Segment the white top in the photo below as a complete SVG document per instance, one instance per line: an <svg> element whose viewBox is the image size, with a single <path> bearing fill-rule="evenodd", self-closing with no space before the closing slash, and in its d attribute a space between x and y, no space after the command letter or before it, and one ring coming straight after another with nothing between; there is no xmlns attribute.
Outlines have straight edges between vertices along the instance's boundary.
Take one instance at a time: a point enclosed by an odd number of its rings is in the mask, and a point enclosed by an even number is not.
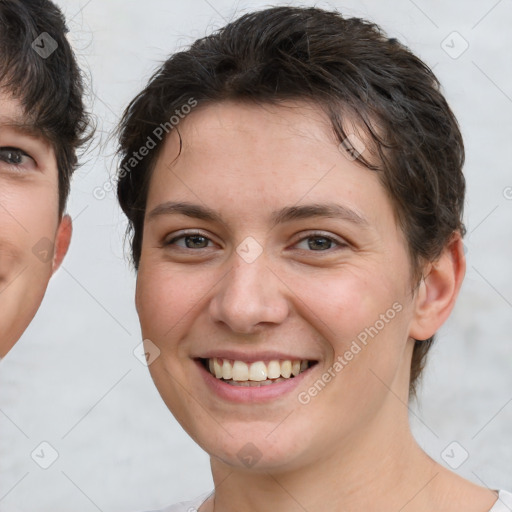
<svg viewBox="0 0 512 512"><path fill-rule="evenodd" d="M153 512L197 512L199 508L213 493L213 491L202 495L191 501L178 503L159 511L150 511ZM499 496L495 504L489 512L510 512L512 509L512 493L504 490L499 490Z"/></svg>

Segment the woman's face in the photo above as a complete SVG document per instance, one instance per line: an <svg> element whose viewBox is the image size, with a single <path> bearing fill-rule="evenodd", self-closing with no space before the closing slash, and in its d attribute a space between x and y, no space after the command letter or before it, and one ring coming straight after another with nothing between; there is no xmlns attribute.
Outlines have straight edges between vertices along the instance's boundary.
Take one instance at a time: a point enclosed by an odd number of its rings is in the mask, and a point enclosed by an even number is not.
<svg viewBox="0 0 512 512"><path fill-rule="evenodd" d="M414 313L410 268L404 236L395 223L392 205L376 174L354 162L336 142L327 119L318 108L304 103L288 103L284 106L261 106L224 102L195 109L178 127L182 140L182 152L177 130L172 131L160 153L149 188L137 288L136 301L149 358L151 374L163 400L187 432L211 455L233 466L261 468L295 468L349 449L378 428L382 435L397 422L397 411L406 416L406 408Z"/></svg>

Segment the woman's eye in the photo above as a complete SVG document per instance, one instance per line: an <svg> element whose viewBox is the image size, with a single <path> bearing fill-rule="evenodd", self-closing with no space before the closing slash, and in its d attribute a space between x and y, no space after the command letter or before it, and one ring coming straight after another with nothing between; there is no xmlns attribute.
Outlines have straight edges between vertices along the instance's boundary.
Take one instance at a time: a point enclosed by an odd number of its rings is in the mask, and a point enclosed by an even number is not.
<svg viewBox="0 0 512 512"><path fill-rule="evenodd" d="M26 153L22 150L17 148L11 147L0 147L0 165L3 163L13 167L17 169L20 168L26 168L35 165L35 161Z"/></svg>
<svg viewBox="0 0 512 512"><path fill-rule="evenodd" d="M333 238L322 234L315 234L302 238L296 246L305 243L306 247L301 248L305 250L320 252L325 252L330 249L335 245L341 247L348 246L346 244L339 242Z"/></svg>
<svg viewBox="0 0 512 512"><path fill-rule="evenodd" d="M165 245L177 245L184 248L189 249L199 249L206 248L210 239L203 235L198 233L192 233L179 236L172 239L165 243ZM180 244L176 243L179 240L183 240L185 244L181 243Z"/></svg>
<svg viewBox="0 0 512 512"><path fill-rule="evenodd" d="M306 243L306 246L301 248L303 250L321 252L326 252L334 246L342 247L346 247L347 244L340 242L333 238L322 234L314 234L303 238L295 246ZM173 238L165 242L164 246L175 245L187 249L202 249L207 248L209 243L213 241L201 233L188 233Z"/></svg>

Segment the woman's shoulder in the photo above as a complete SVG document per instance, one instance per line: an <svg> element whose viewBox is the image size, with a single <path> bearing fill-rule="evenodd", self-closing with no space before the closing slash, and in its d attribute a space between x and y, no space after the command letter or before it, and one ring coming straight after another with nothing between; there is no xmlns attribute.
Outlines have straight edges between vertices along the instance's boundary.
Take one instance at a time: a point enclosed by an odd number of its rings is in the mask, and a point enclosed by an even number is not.
<svg viewBox="0 0 512 512"><path fill-rule="evenodd" d="M150 512L197 512L200 506L211 496L212 492L208 492L201 495L190 501L182 502L172 505L163 509L159 510L147 511Z"/></svg>
<svg viewBox="0 0 512 512"><path fill-rule="evenodd" d="M497 500L494 506L489 512L510 512L512 509L512 492L504 490L499 490L499 495Z"/></svg>

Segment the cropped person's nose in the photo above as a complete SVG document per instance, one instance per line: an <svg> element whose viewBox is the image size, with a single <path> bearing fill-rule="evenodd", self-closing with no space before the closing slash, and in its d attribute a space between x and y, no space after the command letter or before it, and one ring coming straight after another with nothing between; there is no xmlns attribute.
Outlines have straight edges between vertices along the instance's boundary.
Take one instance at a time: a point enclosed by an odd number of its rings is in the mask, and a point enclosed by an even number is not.
<svg viewBox="0 0 512 512"><path fill-rule="evenodd" d="M216 289L216 293L210 304L210 313L214 322L220 322L226 325L234 332L248 334L256 330L265 324L279 324L285 320L289 311L289 306L285 291L286 287L275 272L269 268L266 259L261 255L256 260L249 263L238 255L234 253L232 266L226 276L221 281Z"/></svg>

